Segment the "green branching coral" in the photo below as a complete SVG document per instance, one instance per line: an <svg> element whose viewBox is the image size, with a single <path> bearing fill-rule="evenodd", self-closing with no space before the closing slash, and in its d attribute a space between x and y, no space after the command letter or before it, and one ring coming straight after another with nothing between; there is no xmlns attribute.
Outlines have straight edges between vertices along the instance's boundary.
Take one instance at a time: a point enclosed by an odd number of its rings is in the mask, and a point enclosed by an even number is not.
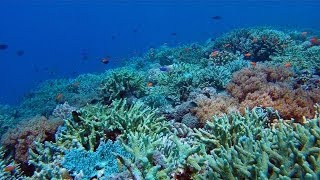
<svg viewBox="0 0 320 180"><path fill-rule="evenodd" d="M132 97L132 96L137 98L141 97L146 93L147 87L147 82L144 73L128 68L120 68L107 72L106 79L101 83L103 84L101 88L102 95L103 97L107 97L109 101L116 99L124 98L128 97Z"/></svg>
<svg viewBox="0 0 320 180"><path fill-rule="evenodd" d="M200 140L199 142L205 144L207 155L198 157L197 162L207 162L200 164L204 172L195 176L195 178L219 178L238 179L247 178L251 179L282 178L289 178L316 179L320 174L319 164L320 146L319 142L320 136L319 117L310 120L304 125L288 123L279 120L278 124L272 129L267 127L269 113L264 112L259 108L255 108L250 112L247 110L245 116L234 114L228 117L227 116L214 118L212 122L208 122L204 130L196 130L194 136Z"/></svg>
<svg viewBox="0 0 320 180"><path fill-rule="evenodd" d="M199 145L192 146L185 140L177 138L176 136L170 133L165 135L166 134L148 134L136 132L137 133L130 133L127 140L122 139L124 148L133 155L133 159L128 159L118 155L118 157L121 161L128 169L134 179L168 179L176 173L179 169L183 169L188 166L192 166L194 164L191 156L195 154L201 150L201 146Z"/></svg>
<svg viewBox="0 0 320 180"><path fill-rule="evenodd" d="M126 102L126 100L115 100L111 105L107 106L99 105L89 105L85 107L79 112L81 115L78 120L66 120L65 125L57 135L57 142L66 147L71 147L72 142L76 141L82 145L87 150L93 151L99 144L101 138L109 139L108 134L115 134L119 133L121 137L126 137L129 132L135 132L137 131L147 133L155 133L164 131L168 131L168 124L163 117L159 117L156 113L156 110L146 106L141 103L136 103L130 106Z"/></svg>

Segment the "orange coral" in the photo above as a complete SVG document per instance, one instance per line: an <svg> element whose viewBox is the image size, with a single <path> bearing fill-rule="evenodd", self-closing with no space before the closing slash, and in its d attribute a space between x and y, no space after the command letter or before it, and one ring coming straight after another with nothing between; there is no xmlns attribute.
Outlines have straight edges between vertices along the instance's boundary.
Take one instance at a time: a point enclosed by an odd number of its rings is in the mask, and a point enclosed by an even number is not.
<svg viewBox="0 0 320 180"><path fill-rule="evenodd" d="M294 118L297 122L302 123L303 117L312 118L315 114L313 104L320 102L320 90L316 88L303 89L302 87L296 86L295 74L285 67L271 67L261 66L257 68L248 69L248 68L235 73L231 82L227 87L228 92L234 97L238 99L240 104L240 109L244 109L246 107L252 108L256 106L267 107L272 107L276 110L278 110L281 117L285 119L289 119Z"/></svg>
<svg viewBox="0 0 320 180"><path fill-rule="evenodd" d="M221 95L217 95L217 96L210 98L204 97L196 99L195 101L198 106L190 110L199 119L199 123L202 124L211 119L213 115L220 116L224 114L222 113L226 113L234 111L238 108L238 104L235 98L230 97Z"/></svg>

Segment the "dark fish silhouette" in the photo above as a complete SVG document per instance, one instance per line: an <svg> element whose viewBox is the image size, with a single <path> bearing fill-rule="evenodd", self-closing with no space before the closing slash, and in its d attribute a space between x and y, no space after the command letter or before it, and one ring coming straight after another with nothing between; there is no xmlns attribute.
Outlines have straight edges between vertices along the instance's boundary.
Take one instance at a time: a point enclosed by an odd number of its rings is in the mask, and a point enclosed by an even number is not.
<svg viewBox="0 0 320 180"><path fill-rule="evenodd" d="M81 120L79 116L82 115L76 111L72 111L72 115L74 122L79 123Z"/></svg>
<svg viewBox="0 0 320 180"><path fill-rule="evenodd" d="M211 18L214 20L219 20L223 18L220 16L212 16Z"/></svg>
<svg viewBox="0 0 320 180"><path fill-rule="evenodd" d="M173 32L170 34L173 36L177 36L177 33Z"/></svg>
<svg viewBox="0 0 320 180"><path fill-rule="evenodd" d="M8 48L8 45L6 44L0 44L0 50L4 50Z"/></svg>
<svg viewBox="0 0 320 180"><path fill-rule="evenodd" d="M102 58L101 61L103 64L108 64L109 62L110 56L105 56L107 57Z"/></svg>
<svg viewBox="0 0 320 180"><path fill-rule="evenodd" d="M117 37L114 35L112 35L111 38L113 40Z"/></svg>
<svg viewBox="0 0 320 180"><path fill-rule="evenodd" d="M25 55L23 54L25 53L24 50L19 50L15 53L19 56Z"/></svg>

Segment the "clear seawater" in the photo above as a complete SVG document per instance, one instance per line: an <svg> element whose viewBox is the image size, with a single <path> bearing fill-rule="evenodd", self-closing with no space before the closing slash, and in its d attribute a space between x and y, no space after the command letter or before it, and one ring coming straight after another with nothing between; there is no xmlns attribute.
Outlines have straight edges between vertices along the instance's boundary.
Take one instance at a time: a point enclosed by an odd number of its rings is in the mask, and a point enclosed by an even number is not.
<svg viewBox="0 0 320 180"><path fill-rule="evenodd" d="M118 66L126 58L142 54L151 47L157 47L166 43L171 46L194 42L204 42L209 38L214 38L235 28L258 26L266 26L301 29L320 29L320 2L316 0L203 0L160 0L110 0L106 1L100 0L81 0L77 1L65 0L44 1L36 0L0 0L0 42L8 45L8 49L0 51L0 103L5 104L17 105L23 98L27 94L41 82L48 79L65 78L72 78L84 73L98 73ZM110 63L106 65L101 63L100 58L111 55ZM20 57L15 53L19 50L23 50L24 54ZM212 20L212 16L221 16L221 20ZM176 32L176 36L171 35Z"/></svg>

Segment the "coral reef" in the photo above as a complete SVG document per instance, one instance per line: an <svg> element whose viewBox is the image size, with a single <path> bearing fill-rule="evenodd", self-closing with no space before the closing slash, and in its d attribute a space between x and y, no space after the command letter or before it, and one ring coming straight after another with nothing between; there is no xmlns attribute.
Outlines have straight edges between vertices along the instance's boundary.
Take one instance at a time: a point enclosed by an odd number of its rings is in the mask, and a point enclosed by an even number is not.
<svg viewBox="0 0 320 180"><path fill-rule="evenodd" d="M16 109L7 105L0 105L0 136L2 136L9 128L13 128L19 121L19 119L17 119L17 110L14 110Z"/></svg>
<svg viewBox="0 0 320 180"><path fill-rule="evenodd" d="M3 135L1 139L1 143L7 150L9 149L13 156L13 159L19 162L23 163L27 163L29 153L28 155L29 148L33 149L35 148L34 141L36 140L40 142L43 142L47 140L52 140L58 127L64 122L60 119L55 118L53 119L49 118L49 119L43 116L37 116L33 118L25 121L21 121L16 128L10 129Z"/></svg>
<svg viewBox="0 0 320 180"><path fill-rule="evenodd" d="M236 178L276 178L307 178L316 179L319 175L319 155L320 151L319 146L319 117L308 121L304 126L299 124L291 125L292 122L286 123L280 120L276 128L272 129L265 127L268 122L267 113L260 108L255 108L250 112L246 110L245 117L238 114L216 118L213 121L206 124L205 129L196 130L195 137L205 144L206 152L211 152L197 159L203 165L201 173L196 174L196 178L223 178L232 179Z"/></svg>
<svg viewBox="0 0 320 180"><path fill-rule="evenodd" d="M58 104L62 104L67 101L70 105L78 108L83 106L95 99L98 99L99 90L98 88L100 85L102 80L106 76L103 74L99 75L87 74L85 75L81 75L73 80L69 79L49 80L42 83L34 90L27 95L22 103L18 107L18 113L20 117L26 118L30 118L36 115L42 115L47 117L51 115L53 111Z"/></svg>
<svg viewBox="0 0 320 180"><path fill-rule="evenodd" d="M7 157L5 157L5 153L3 150L2 146L0 146L0 170L1 168L0 174L0 178L1 180L10 179L19 179L23 177L21 170L18 164L15 164L13 160Z"/></svg>
<svg viewBox="0 0 320 180"><path fill-rule="evenodd" d="M320 102L319 43L316 37L320 33L284 31L263 27L239 29L202 44L195 43L170 47L166 45L151 49L141 56L127 58L124 66L108 70L100 74L85 74L72 79L49 80L41 84L32 92L27 95L18 107L0 106L0 135L4 134L1 139L0 156L0 179L316 179L320 177L320 106L316 104Z"/></svg>
<svg viewBox="0 0 320 180"><path fill-rule="evenodd" d="M227 113L236 112L238 108L239 105L236 99L225 95L217 95L210 98L209 98L205 96L200 96L196 99L194 101L197 105L198 106L192 109L191 108L191 112L198 118L199 122L202 126L206 121L211 120L213 116L220 116Z"/></svg>
<svg viewBox="0 0 320 180"><path fill-rule="evenodd" d="M69 105L68 102L63 103L65 104L60 104L56 106L56 107L53 111L52 115L55 117L62 119L64 119L71 118L72 112L77 110L76 108Z"/></svg>
<svg viewBox="0 0 320 180"><path fill-rule="evenodd" d="M320 60L319 62L320 56L320 46L316 46L304 45L303 43L299 44L295 43L297 44L293 44L285 49L284 54L279 56L271 56L272 61L279 63L286 64L284 63L289 63L294 67L299 69L300 70L306 70L311 72L309 73L313 73L320 74Z"/></svg>
<svg viewBox="0 0 320 180"><path fill-rule="evenodd" d="M270 60L270 56L277 54L282 54L286 46L292 41L290 36L284 32L276 30L269 28L262 27L260 28L247 28L234 30L218 38L214 41L208 47L208 51L211 52L215 49L224 50L234 53L240 52L246 58L256 62L259 61L265 61Z"/></svg>
<svg viewBox="0 0 320 180"><path fill-rule="evenodd" d="M115 100L110 106L94 105L90 105L82 109L79 113L80 115L78 120L74 119L66 120L64 125L57 134L56 140L59 145L68 148L72 147L75 142L81 145L84 149L94 151L99 145L101 138L110 139L114 139L118 136L122 136L126 137L129 132L141 131L147 133L165 131L168 126L163 117L158 117L155 110L145 106L141 103L137 103L131 106L127 105L126 100Z"/></svg>
<svg viewBox="0 0 320 180"><path fill-rule="evenodd" d="M303 123L303 116L311 119L314 115L313 104L320 102L320 90L317 88L310 88L306 89L297 85L297 81L294 76L296 75L287 68L282 66L274 67L261 66L249 69L247 68L235 73L232 80L227 88L228 92L239 101L242 110L246 107L252 108L256 106L267 107L272 107L279 111L280 116L285 119L294 119L298 122Z"/></svg>
<svg viewBox="0 0 320 180"><path fill-rule="evenodd" d="M199 58L204 57L204 55L203 46L199 44L193 43L192 44L177 46L179 47L170 47L166 45L164 45L158 48L152 48L145 54L145 58L151 61L152 62L158 63L162 66L167 65L171 65L178 62L182 62L187 63L196 64Z"/></svg>
<svg viewBox="0 0 320 180"><path fill-rule="evenodd" d="M223 50L224 51L214 50L215 51L211 52L209 56L209 60L213 62L214 64L219 65L225 65L225 64L234 60L239 59L240 54L238 53L237 55L233 53Z"/></svg>
<svg viewBox="0 0 320 180"><path fill-rule="evenodd" d="M124 98L128 98L132 97L137 98L142 97L146 92L147 86L147 82L143 72L139 72L129 68L120 68L107 73L107 78L103 80L101 88L101 93L103 97L103 98L107 98L107 101L110 101L116 99Z"/></svg>
<svg viewBox="0 0 320 180"><path fill-rule="evenodd" d="M65 152L64 158L61 165L70 171L75 173L73 175L81 173L84 175L82 177L86 179L95 177L99 178L103 178L110 176L114 174L119 173L119 168L120 170L122 166L118 167L119 163L117 161L115 154L120 155L126 158L130 158L130 154L123 149L121 145L118 141L112 142L110 139L106 142L101 142L98 148L94 152L81 149L72 149Z"/></svg>

